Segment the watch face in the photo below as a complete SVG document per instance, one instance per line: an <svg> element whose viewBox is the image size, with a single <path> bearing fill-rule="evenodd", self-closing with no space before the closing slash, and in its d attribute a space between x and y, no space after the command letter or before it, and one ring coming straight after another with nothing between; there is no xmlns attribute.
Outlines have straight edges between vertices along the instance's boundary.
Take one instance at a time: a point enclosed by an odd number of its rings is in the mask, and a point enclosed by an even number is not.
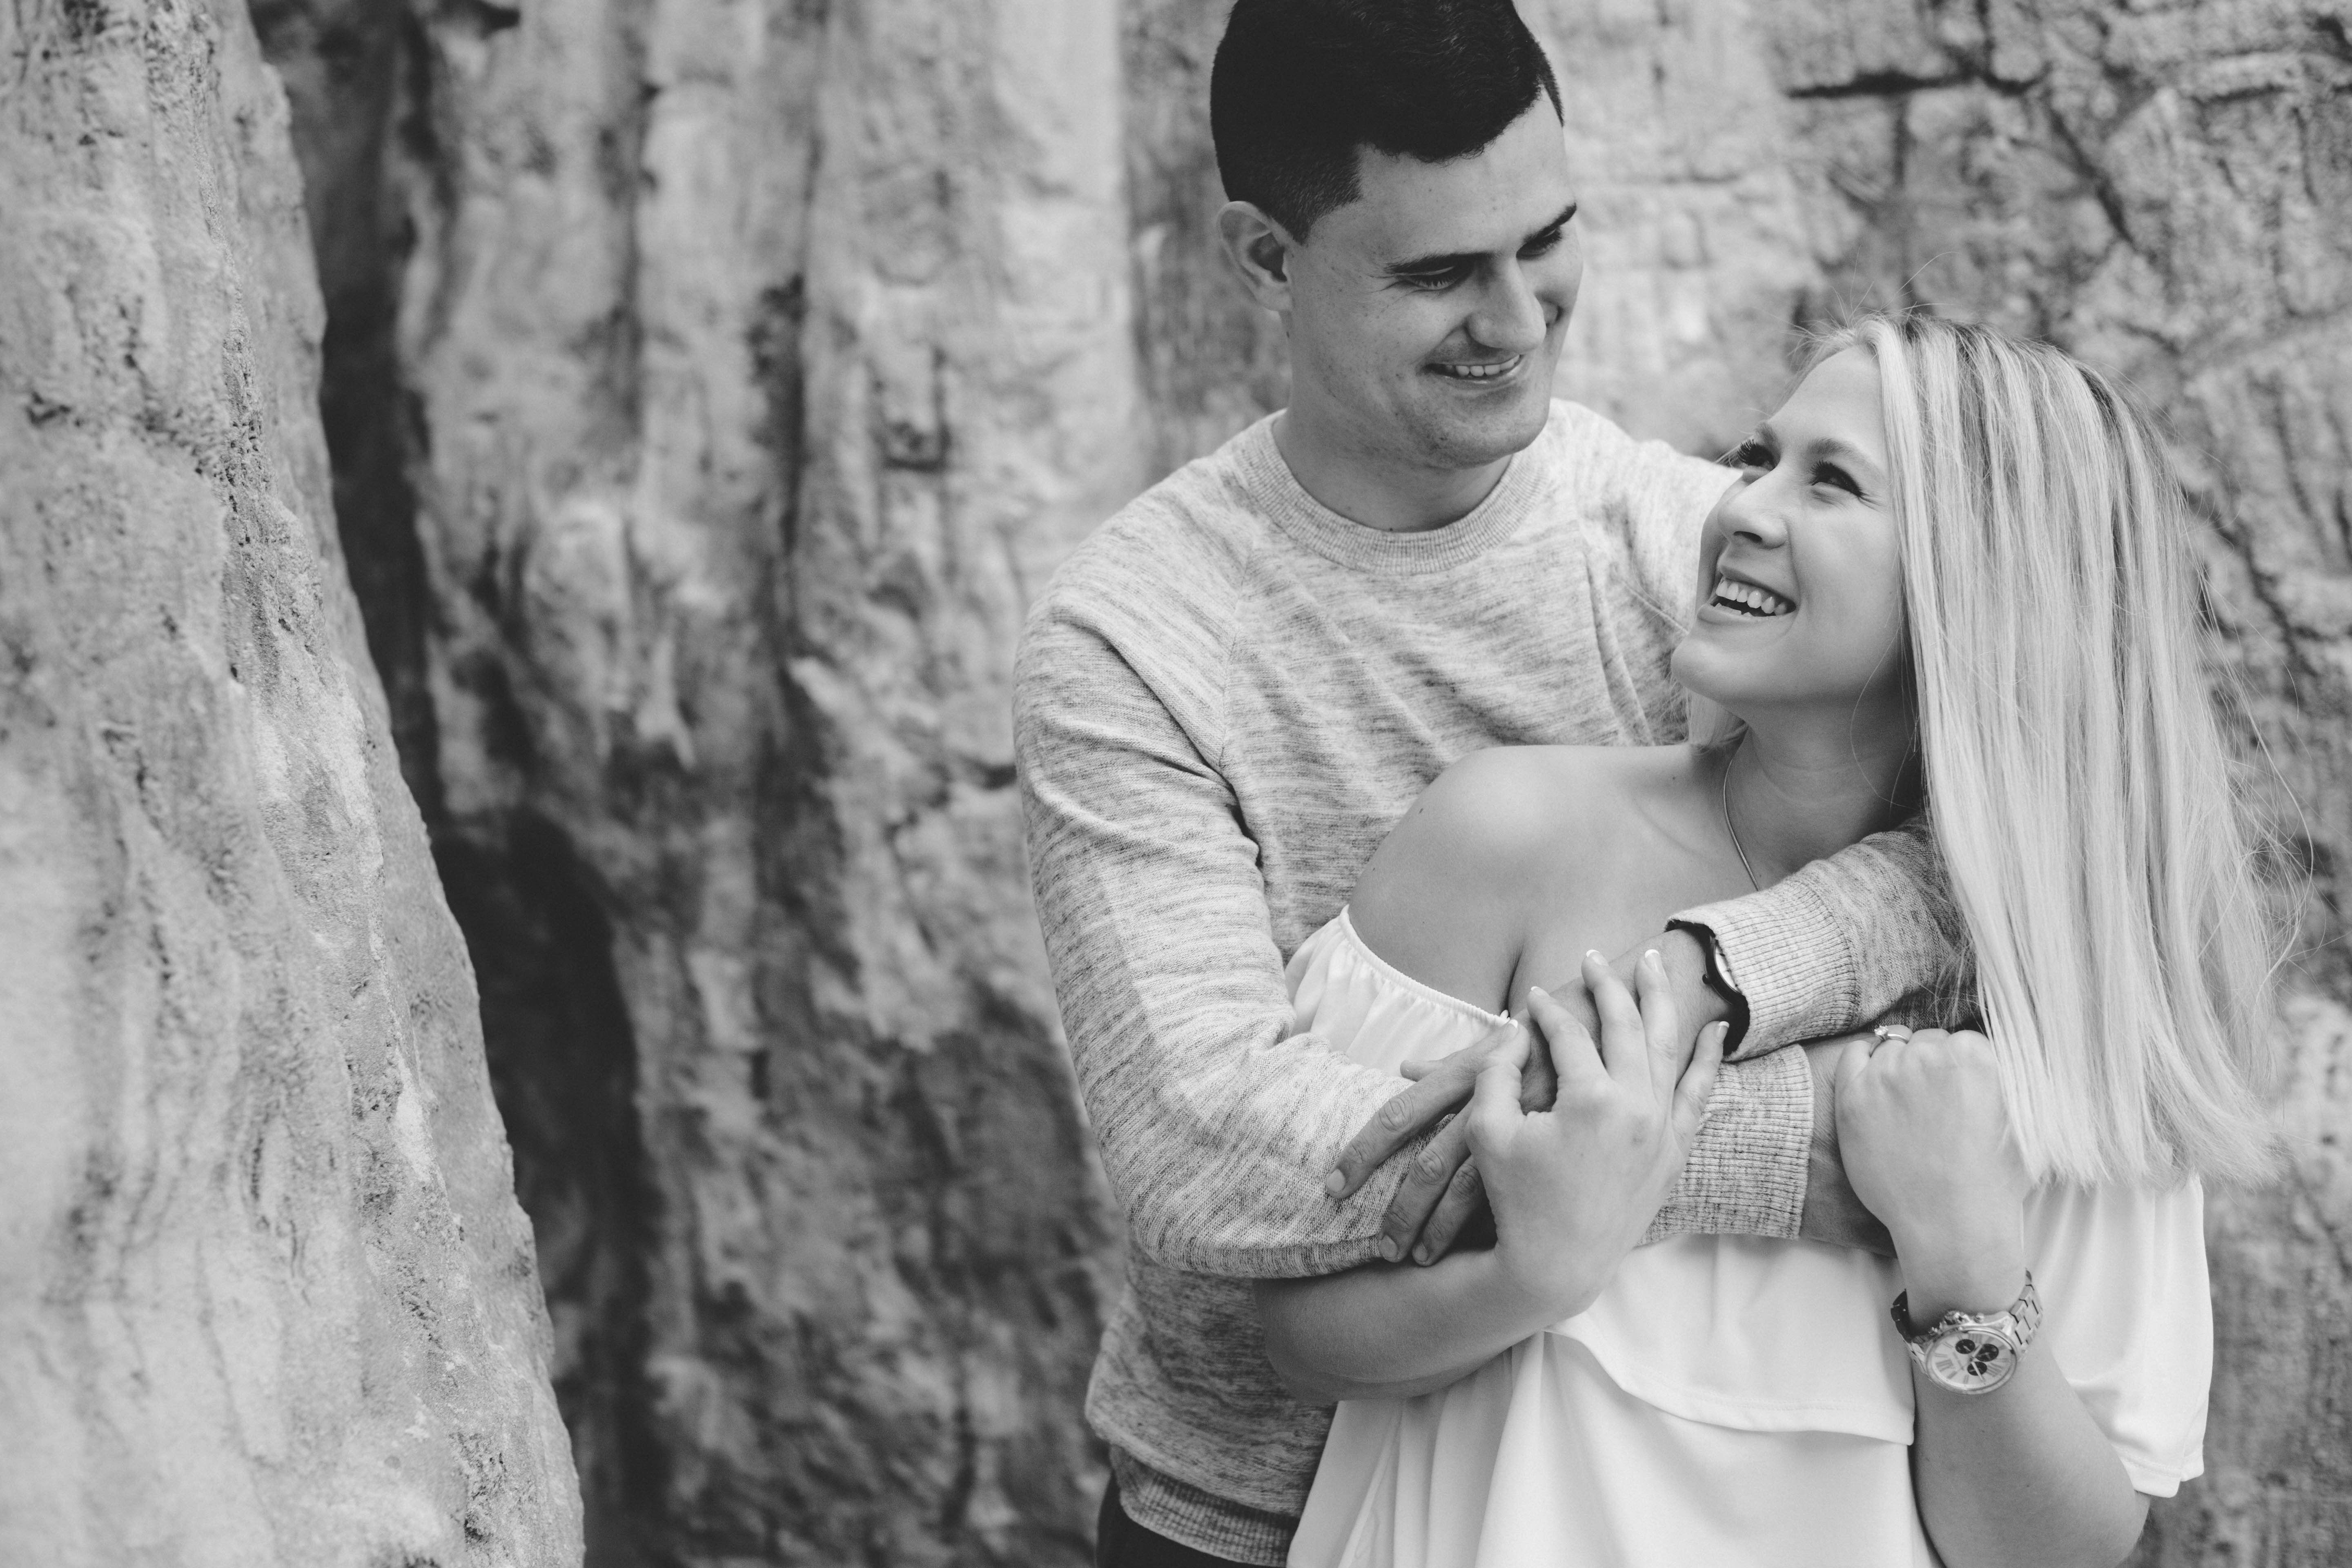
<svg viewBox="0 0 2352 1568"><path fill-rule="evenodd" d="M1945 1387L1962 1393L1986 1392L2007 1382L2017 1365L2018 1349L2013 1341L1997 1330L1971 1325L1941 1330L1921 1348L1923 1364L1929 1376Z"/></svg>

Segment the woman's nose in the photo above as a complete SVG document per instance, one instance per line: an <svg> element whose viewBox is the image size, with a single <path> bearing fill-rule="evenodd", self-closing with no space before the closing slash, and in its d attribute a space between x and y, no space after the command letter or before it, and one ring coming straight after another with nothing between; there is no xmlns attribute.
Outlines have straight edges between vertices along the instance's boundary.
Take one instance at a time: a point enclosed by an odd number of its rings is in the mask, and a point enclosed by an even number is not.
<svg viewBox="0 0 2352 1568"><path fill-rule="evenodd" d="M1727 534L1769 549L1786 542L1787 530L1779 488L1773 472L1768 472L1742 485L1722 501L1720 517Z"/></svg>

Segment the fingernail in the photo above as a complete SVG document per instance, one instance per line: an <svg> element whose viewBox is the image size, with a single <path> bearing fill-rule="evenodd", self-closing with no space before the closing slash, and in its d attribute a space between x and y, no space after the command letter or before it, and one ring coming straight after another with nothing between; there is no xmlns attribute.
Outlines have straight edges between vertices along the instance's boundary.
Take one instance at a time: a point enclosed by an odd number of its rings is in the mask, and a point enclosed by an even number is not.
<svg viewBox="0 0 2352 1568"><path fill-rule="evenodd" d="M1529 998L1541 997L1549 1000L1549 993L1543 987L1531 985L1529 989Z"/></svg>
<svg viewBox="0 0 2352 1568"><path fill-rule="evenodd" d="M1602 954L1597 950L1588 950L1585 955L1586 962L1605 966L1606 961Z"/></svg>
<svg viewBox="0 0 2352 1568"><path fill-rule="evenodd" d="M1397 1261L1400 1256L1399 1245L1393 1237L1383 1237L1379 1245L1380 1253L1384 1260L1391 1262Z"/></svg>
<svg viewBox="0 0 2352 1568"><path fill-rule="evenodd" d="M1334 1170L1327 1175L1323 1185L1327 1194L1335 1197L1340 1196L1344 1192L1347 1184L1344 1172L1338 1170Z"/></svg>
<svg viewBox="0 0 2352 1568"><path fill-rule="evenodd" d="M1654 949L1644 951L1642 961L1645 967L1654 971L1662 970L1662 960L1658 952Z"/></svg>
<svg viewBox="0 0 2352 1568"><path fill-rule="evenodd" d="M1413 1259L1417 1264L1425 1266L1430 1261L1430 1252L1426 1244L1416 1247L1413 1253Z"/></svg>

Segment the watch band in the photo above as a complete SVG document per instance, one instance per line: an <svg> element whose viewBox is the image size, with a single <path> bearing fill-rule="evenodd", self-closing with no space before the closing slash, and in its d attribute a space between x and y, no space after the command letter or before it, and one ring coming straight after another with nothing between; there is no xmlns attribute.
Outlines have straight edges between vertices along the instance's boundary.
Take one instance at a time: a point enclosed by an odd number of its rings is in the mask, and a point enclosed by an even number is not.
<svg viewBox="0 0 2352 1568"><path fill-rule="evenodd" d="M1985 1394L2002 1386L2013 1374L2022 1352L2033 1341L2042 1319L2042 1305L2029 1269L2019 1299L2006 1309L1987 1314L1951 1310L1924 1331L1913 1322L1907 1306L1907 1289L1895 1297L1889 1312L1911 1358L1934 1383L1953 1392L1969 1394Z"/></svg>
<svg viewBox="0 0 2352 1568"><path fill-rule="evenodd" d="M1724 1048L1727 1058L1738 1050L1751 1022L1748 1003L1738 987L1728 960L1712 929L1702 922L1677 917L1665 921L1666 930L1685 931L1697 941L1705 956L1705 984L1725 1003L1727 1029Z"/></svg>

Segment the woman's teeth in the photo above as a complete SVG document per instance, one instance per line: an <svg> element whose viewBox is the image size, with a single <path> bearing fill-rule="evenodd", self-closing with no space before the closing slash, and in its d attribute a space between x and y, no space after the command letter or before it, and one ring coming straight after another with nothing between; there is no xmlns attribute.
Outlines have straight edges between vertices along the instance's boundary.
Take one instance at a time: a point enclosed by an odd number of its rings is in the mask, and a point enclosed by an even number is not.
<svg viewBox="0 0 2352 1568"><path fill-rule="evenodd" d="M1478 364L1441 363L1435 367L1441 374L1455 379L1472 381L1492 379L1507 374L1519 363L1521 356L1514 356L1507 361Z"/></svg>
<svg viewBox="0 0 2352 1568"><path fill-rule="evenodd" d="M1719 576L1717 580L1712 594L1712 602L1736 611L1759 617L1769 617L1791 613L1796 606L1793 602L1767 589Z"/></svg>

